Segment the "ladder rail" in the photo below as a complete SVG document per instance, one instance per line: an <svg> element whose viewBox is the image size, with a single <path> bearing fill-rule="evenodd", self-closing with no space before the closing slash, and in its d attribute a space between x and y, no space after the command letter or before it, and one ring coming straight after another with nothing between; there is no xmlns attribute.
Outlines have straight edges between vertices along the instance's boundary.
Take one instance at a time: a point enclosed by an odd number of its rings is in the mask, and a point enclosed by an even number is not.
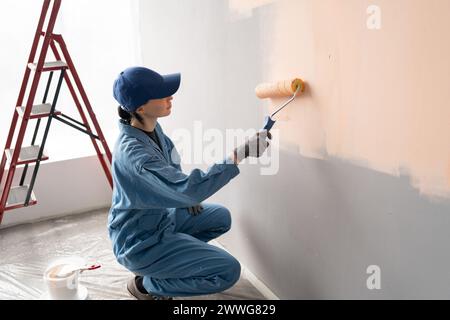
<svg viewBox="0 0 450 320"><path fill-rule="evenodd" d="M47 27L47 29L42 47L40 53L39 58L28 97L26 107L16 142L10 165L0 201L0 224L3 217L4 211L13 179L16 167L16 164L19 156L27 125L38 86L41 74L41 71L43 67L53 32L57 17L61 4L61 0L54 0L52 9ZM15 131L15 127L18 115L15 111L12 126L13 131ZM40 35L41 30L37 29L36 35ZM43 20L45 21L46 14Z"/></svg>
<svg viewBox="0 0 450 320"><path fill-rule="evenodd" d="M101 142L109 163L111 164L112 160L111 152L101 130L86 93L83 87L70 55L67 49L67 47L61 35L54 35L54 40L50 44L56 59L61 60L61 57L55 44L57 42L64 56L64 60L68 65L76 86L81 96L85 106L90 116L96 130L96 132ZM65 75L65 81L74 100L83 122L88 130L92 132L81 104L67 72ZM96 140L91 136L91 140L100 162L106 175L108 181L111 187L113 187L112 175L108 166L105 160L104 155L99 148Z"/></svg>
<svg viewBox="0 0 450 320"><path fill-rule="evenodd" d="M31 49L30 52L27 65L34 61L40 39L40 38L45 21L50 4L50 0L45 0L42 7L41 13ZM27 66L25 70L16 106L22 106L23 100L28 83L31 71ZM12 140L14 135L17 122L19 116L14 111L8 136L6 142L5 146L5 150L11 147ZM3 152L0 169L0 185L2 180L5 169L6 163L6 157ZM0 205L0 223L1 221L1 206Z"/></svg>
<svg viewBox="0 0 450 320"><path fill-rule="evenodd" d="M101 139L101 143L102 142L105 149L106 154L110 163L112 162L112 155L108 146L105 139L94 112L89 100L82 83L78 74L75 67L71 57L67 49L67 45L66 45L62 35L54 35L54 38L59 44L66 62L69 66L76 85L80 93L85 104L87 110L91 118L97 133Z"/></svg>

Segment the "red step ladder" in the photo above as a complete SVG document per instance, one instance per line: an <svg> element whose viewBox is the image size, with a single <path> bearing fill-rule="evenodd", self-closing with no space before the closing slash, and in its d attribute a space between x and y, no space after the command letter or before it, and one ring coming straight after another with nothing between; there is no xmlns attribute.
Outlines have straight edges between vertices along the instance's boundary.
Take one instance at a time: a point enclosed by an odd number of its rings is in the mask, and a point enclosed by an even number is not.
<svg viewBox="0 0 450 320"><path fill-rule="evenodd" d="M5 211L37 204L33 190L40 162L47 160L48 156L44 154L44 149L52 119L60 121L90 136L98 157L111 187L113 187L111 172L106 160L111 164L112 156L82 84L73 63L62 36L52 33L61 4L61 0L44 0L44 2L21 87L1 162L0 173L0 186L5 171L6 163L10 164L6 176L6 180L1 194L0 207L0 224ZM65 81L81 117L82 121L78 121L56 110L56 106L63 79ZM43 72L49 73L44 96L41 104L34 104L36 94L41 76ZM28 121L33 119L37 119L32 140L30 146L22 147ZM60 72L52 103L47 102L47 98L51 85L54 72ZM48 118L41 144L36 146L36 138L42 118ZM15 170L17 165L24 165L23 171L19 186L12 186ZM24 184L28 166L34 162L34 169L29 184ZM80 96L95 129L95 134L91 129L83 107L77 95L77 90ZM15 145L11 146L19 116L21 118L21 122ZM49 46L52 51L56 61L45 62ZM25 105L22 104L28 85L31 74L32 82ZM43 42L37 62L34 61L39 44L43 38ZM45 33L43 30L47 15L53 2ZM104 151L104 155L100 150L97 140L101 141ZM72 78L75 84L72 84Z"/></svg>

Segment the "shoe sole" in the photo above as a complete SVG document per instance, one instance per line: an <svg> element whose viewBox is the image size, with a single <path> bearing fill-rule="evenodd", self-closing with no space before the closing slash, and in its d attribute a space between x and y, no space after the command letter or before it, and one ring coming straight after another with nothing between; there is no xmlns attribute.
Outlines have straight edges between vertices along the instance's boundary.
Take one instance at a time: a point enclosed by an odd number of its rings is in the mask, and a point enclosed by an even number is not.
<svg viewBox="0 0 450 320"><path fill-rule="evenodd" d="M136 286L135 279L134 277L127 282L127 289L130 294L135 298L138 300L173 300L173 298L171 297L165 297L161 299L156 299L150 294L146 294L139 292L139 291Z"/></svg>

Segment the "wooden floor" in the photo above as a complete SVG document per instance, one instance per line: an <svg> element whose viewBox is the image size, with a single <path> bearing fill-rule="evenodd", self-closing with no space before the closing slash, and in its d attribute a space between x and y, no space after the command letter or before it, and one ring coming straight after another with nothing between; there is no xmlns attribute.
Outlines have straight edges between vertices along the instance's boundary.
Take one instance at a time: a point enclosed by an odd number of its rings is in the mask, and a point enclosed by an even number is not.
<svg viewBox="0 0 450 320"><path fill-rule="evenodd" d="M126 280L133 275L115 261L107 231L107 217L108 209L104 209L57 219L22 225L0 230L0 299L46 299L46 291L43 276L44 270L52 260L67 256L81 256L90 263L97 262L103 266L99 270L85 272L81 275L80 284L88 288L88 299L100 300L105 299L132 299L126 289ZM259 300L265 297L242 275L236 286L218 294L175 299L206 299L223 300L246 299Z"/></svg>

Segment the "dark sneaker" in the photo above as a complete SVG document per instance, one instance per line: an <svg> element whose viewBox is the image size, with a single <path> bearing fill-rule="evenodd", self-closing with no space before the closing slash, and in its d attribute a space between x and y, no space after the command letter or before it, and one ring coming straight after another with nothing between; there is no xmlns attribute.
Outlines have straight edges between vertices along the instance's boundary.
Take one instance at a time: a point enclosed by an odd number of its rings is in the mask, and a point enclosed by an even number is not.
<svg viewBox="0 0 450 320"><path fill-rule="evenodd" d="M164 296L160 296L149 293L146 291L144 292L145 289L139 287L138 283L136 282L141 281L142 277L140 276L136 276L134 277L129 279L127 283L127 289L131 295L135 297L138 300L173 300L173 298L171 297Z"/></svg>

